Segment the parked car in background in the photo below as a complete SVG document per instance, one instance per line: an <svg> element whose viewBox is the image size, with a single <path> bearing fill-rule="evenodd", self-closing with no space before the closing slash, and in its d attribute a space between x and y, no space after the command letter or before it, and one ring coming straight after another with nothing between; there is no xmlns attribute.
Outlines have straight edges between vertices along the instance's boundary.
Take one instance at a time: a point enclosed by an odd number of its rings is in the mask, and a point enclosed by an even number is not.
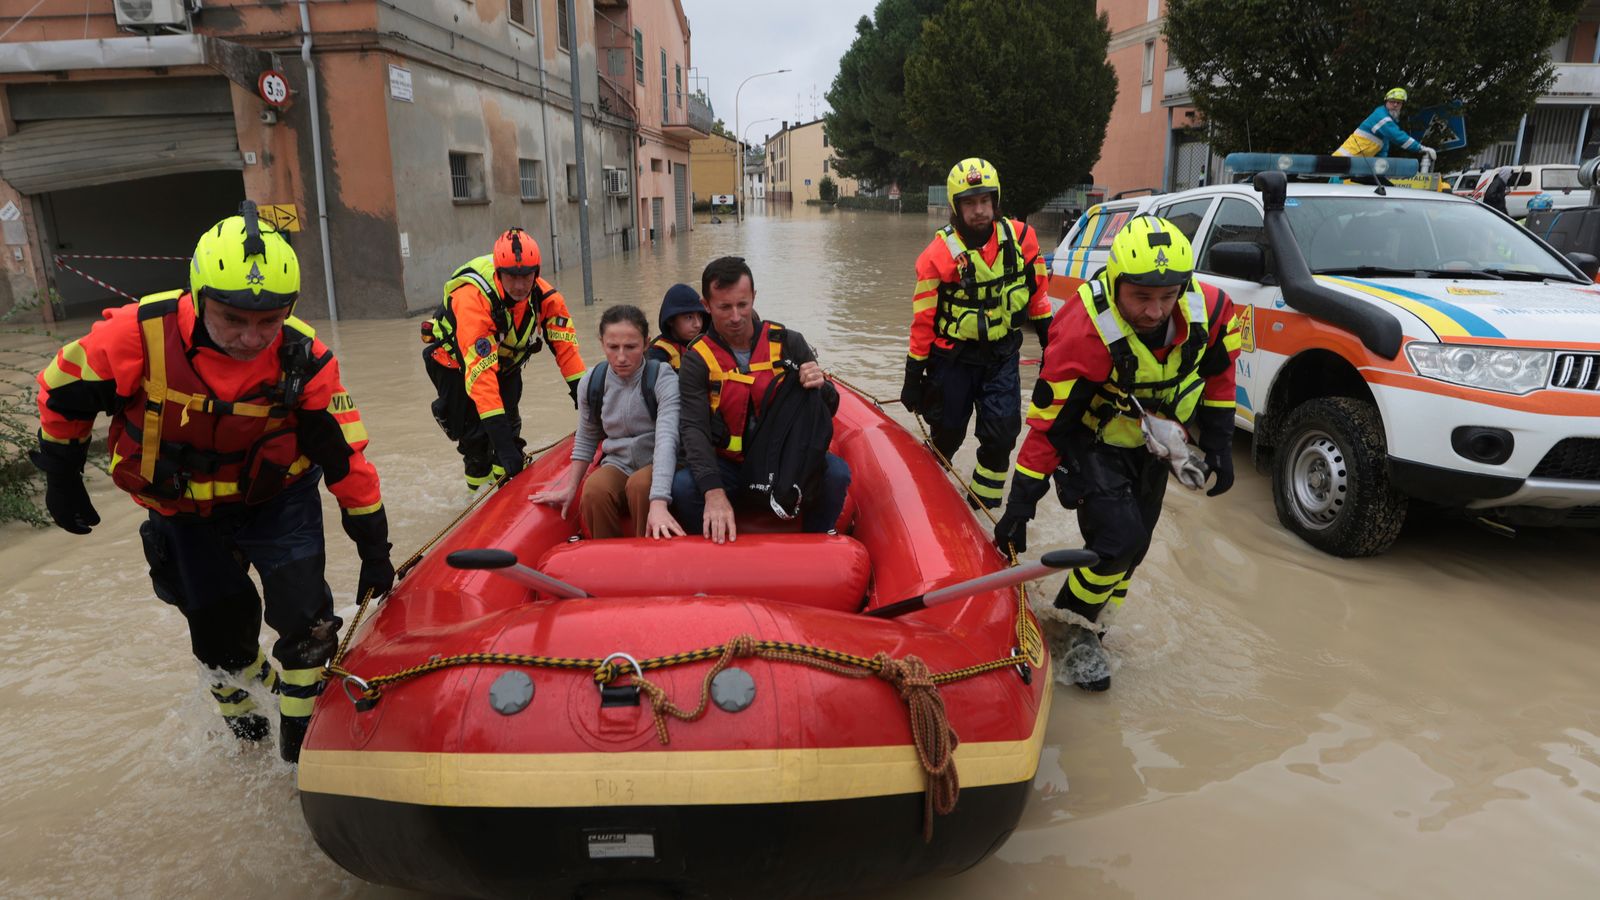
<svg viewBox="0 0 1600 900"><path fill-rule="evenodd" d="M1199 279L1227 291L1236 305L1245 342L1238 362L1237 423L1252 439L1252 458L1270 477L1278 517L1284 526L1326 553L1350 557L1381 553L1396 539L1411 505L1424 504L1463 512L1498 526L1600 527L1600 287L1592 283L1594 256L1563 257L1540 239L1479 204L1444 192L1282 180L1278 173L1262 173L1263 193L1248 184L1217 185L1089 209L1055 255L1049 291L1058 302L1077 302L1076 286L1103 268L1112 236L1132 214L1148 212L1170 219L1194 241Z"/></svg>

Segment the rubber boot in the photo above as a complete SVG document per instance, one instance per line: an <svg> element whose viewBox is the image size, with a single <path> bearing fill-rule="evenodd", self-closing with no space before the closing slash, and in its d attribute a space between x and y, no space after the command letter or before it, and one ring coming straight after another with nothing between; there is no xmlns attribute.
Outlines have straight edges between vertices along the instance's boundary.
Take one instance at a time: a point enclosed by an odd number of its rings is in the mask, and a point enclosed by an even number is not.
<svg viewBox="0 0 1600 900"><path fill-rule="evenodd" d="M1078 687L1086 691L1101 692L1109 690L1111 678L1109 658L1102 646L1097 632L1079 625L1069 625L1066 639L1066 651L1063 656L1062 665L1063 669Z"/></svg>
<svg viewBox="0 0 1600 900"><path fill-rule="evenodd" d="M280 712L280 727L279 744L280 754L286 762L297 763L303 740L307 732L314 702L321 689L321 667L298 669L285 669L282 676L279 698Z"/></svg>
<svg viewBox="0 0 1600 900"><path fill-rule="evenodd" d="M256 660L239 672L230 674L234 676L234 683L218 682L210 685L209 690L217 704L228 729L241 741L255 743L265 739L270 732L270 722L256 711L256 705L247 690L238 683L253 679L276 692L278 684L277 672L259 649Z"/></svg>

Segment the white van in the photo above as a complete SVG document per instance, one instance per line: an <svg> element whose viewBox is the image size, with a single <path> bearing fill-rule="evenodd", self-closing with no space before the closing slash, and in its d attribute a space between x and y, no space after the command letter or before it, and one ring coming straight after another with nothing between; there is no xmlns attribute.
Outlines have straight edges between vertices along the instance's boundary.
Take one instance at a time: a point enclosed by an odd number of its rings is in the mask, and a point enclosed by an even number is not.
<svg viewBox="0 0 1600 900"><path fill-rule="evenodd" d="M1555 209L1575 208L1589 205L1590 191L1580 185L1578 178L1578 166L1553 164L1514 167L1514 180L1506 195L1507 212L1512 218L1521 219L1527 215L1528 200L1540 193L1550 194ZM1480 201L1487 185L1485 177L1496 170L1491 167L1480 174L1477 182L1470 185L1471 189L1467 196Z"/></svg>

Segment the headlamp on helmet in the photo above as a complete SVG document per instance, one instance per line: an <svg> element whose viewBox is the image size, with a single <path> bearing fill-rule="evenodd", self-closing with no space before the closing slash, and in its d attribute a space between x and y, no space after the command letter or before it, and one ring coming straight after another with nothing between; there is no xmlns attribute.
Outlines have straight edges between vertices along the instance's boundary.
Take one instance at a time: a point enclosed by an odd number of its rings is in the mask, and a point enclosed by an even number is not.
<svg viewBox="0 0 1600 900"><path fill-rule="evenodd" d="M947 176L947 186L948 201L952 209L958 211L958 201L964 197L990 193L995 194L995 202L998 207L1000 196L1000 183L996 169L986 160L974 157L965 159L955 165Z"/></svg>
<svg viewBox="0 0 1600 900"><path fill-rule="evenodd" d="M494 246L493 257L495 269L500 273L515 276L538 275L540 266L540 250L532 236L518 227L513 227L499 236Z"/></svg>
<svg viewBox="0 0 1600 900"><path fill-rule="evenodd" d="M222 220L201 236L191 260L190 291L198 310L207 299L245 310L274 310L292 307L298 296L300 277L297 257L285 238L270 224L260 219L254 202L246 200L241 205L239 214Z"/></svg>
<svg viewBox="0 0 1600 900"><path fill-rule="evenodd" d="M1129 221L1113 239L1106 270L1112 293L1120 281L1148 287L1167 287L1187 284L1192 276L1194 265L1192 245L1186 236L1168 220L1144 214Z"/></svg>

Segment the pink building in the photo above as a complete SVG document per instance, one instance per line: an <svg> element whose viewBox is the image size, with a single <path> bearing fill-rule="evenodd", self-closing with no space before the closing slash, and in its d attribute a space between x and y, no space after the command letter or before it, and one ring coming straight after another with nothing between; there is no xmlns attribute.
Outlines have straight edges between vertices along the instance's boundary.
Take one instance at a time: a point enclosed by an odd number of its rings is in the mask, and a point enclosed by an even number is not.
<svg viewBox="0 0 1600 900"><path fill-rule="evenodd" d="M691 228L690 142L711 134L712 114L705 100L687 89L690 63L690 28L680 0L594 0L594 20L602 99L628 108L637 128L634 198L641 239L659 241Z"/></svg>

